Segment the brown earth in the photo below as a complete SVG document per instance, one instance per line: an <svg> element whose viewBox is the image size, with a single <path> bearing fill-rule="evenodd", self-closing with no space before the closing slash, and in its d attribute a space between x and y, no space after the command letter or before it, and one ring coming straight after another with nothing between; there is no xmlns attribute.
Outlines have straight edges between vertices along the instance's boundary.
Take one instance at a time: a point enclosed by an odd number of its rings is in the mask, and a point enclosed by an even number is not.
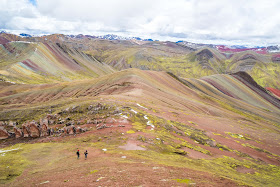
<svg viewBox="0 0 280 187"><path fill-rule="evenodd" d="M242 111L253 109L251 114L247 114L223 106L223 104L203 97L201 93L190 88L163 72L144 72L136 70L127 70L105 77L100 81L95 80L75 82L70 84L54 85L59 91L53 92L52 85L43 90L24 91L11 96L1 98L3 112L13 105L23 111L25 107L35 107L39 105L50 107L52 104L69 106L65 102L77 105L84 102L95 101L123 107L128 107L142 114L140 121L145 125L150 120L155 127L153 131L151 126L146 126L137 131L133 120L137 115L130 111L128 123L120 123L124 118L120 117L110 116L107 125L114 127L96 130L96 124L91 123L79 126L83 128L87 127L90 131L75 135L64 135L60 137L21 138L1 141L1 148L20 143L39 145L44 143L51 142L47 155L41 152L36 153L36 150L25 154L28 159L32 158L33 164L26 167L23 174L7 185L12 186L35 186L46 181L48 182L40 185L53 186L181 186L186 186L186 180L190 185L203 186L237 186L242 184L235 178L225 177L229 174L216 174L210 169L202 171L194 167L189 168L179 161L175 167L176 159L186 158L203 163L219 158L229 157L239 161L249 161L263 166L274 165L279 168L280 162L279 128L275 121L279 118L278 113L254 107L238 100L229 99L227 104L237 108L243 105ZM174 123L180 123L184 126L201 133L205 137L214 140L215 145L211 146L205 143L199 142L179 128L181 126L171 127L170 132L165 126ZM179 156L171 163L159 163L154 156L153 160L149 159L149 151L154 151L165 156ZM229 171L236 172L242 174L251 173L253 177L257 172L252 168L247 168L243 166L232 166ZM77 148L89 151L88 160L83 160L83 153L78 161L75 154ZM190 148L179 145L183 141L188 142ZM166 147L173 145L172 149L168 153L164 152ZM267 118L257 118L258 115L267 115ZM145 136L146 141L139 140L140 136ZM23 107L17 107L16 103L21 103ZM148 116L148 120L144 120L144 115ZM202 151L195 150L196 145ZM135 74L127 73L131 71L136 72ZM48 98L41 102L42 97ZM206 150L211 154L202 153ZM60 128L64 125L54 125ZM217 96L221 101L223 97ZM222 147L214 146L218 144ZM144 150L139 150L141 146ZM184 155L181 151L186 151ZM242 139L239 135L246 138ZM179 183L185 180L185 183ZM121 124L125 127L118 126Z"/></svg>
<svg viewBox="0 0 280 187"><path fill-rule="evenodd" d="M156 164L148 160L138 158L131 156L126 156L126 151L119 150L119 152L114 154L92 147L80 147L77 143L76 147L81 151L87 149L89 153L87 160L82 153L80 159L77 159L75 152L70 152L62 148L62 150L54 150L47 158L36 157L36 152L34 153L35 157L33 161L37 164L31 166L26 169L20 177L18 177L7 186L81 186L185 186L188 184L176 182L176 179L190 179L189 186L239 186L238 184L228 179L205 172L184 168ZM76 137L68 136L56 138L51 137L45 138L34 139L28 143L31 143L48 141L55 142L66 141L69 139L85 137L93 132L88 132L86 133L77 135ZM103 129L97 132L99 135L104 134L108 135L108 129ZM43 166L52 160L56 160L56 162L47 167Z"/></svg>

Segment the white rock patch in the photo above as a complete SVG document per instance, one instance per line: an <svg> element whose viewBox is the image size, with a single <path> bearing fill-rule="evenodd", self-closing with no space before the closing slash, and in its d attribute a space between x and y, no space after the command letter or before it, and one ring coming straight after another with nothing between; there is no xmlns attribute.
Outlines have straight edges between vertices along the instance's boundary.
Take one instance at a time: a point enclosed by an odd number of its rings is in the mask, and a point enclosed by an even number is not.
<svg viewBox="0 0 280 187"><path fill-rule="evenodd" d="M144 117L144 119L149 120L147 123L147 125L152 127L152 129L153 131L155 127L152 123L147 116L146 114Z"/></svg>
<svg viewBox="0 0 280 187"><path fill-rule="evenodd" d="M118 114L123 118L129 119L128 118L128 116L122 114L122 113Z"/></svg>
<svg viewBox="0 0 280 187"><path fill-rule="evenodd" d="M141 106L138 102L137 105L138 106L142 108L146 109L148 108Z"/></svg>
<svg viewBox="0 0 280 187"><path fill-rule="evenodd" d="M3 153L5 153L11 151L18 150L20 148L15 148L17 149L4 150L0 150L0 154Z"/></svg>

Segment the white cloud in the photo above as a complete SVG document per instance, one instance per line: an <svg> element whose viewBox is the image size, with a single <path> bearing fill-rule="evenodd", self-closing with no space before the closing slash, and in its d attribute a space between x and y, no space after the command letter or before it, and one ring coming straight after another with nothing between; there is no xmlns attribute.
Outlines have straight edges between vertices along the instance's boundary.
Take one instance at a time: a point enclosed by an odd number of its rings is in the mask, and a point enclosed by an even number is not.
<svg viewBox="0 0 280 187"><path fill-rule="evenodd" d="M35 6L27 0L0 0L0 29L6 30L23 31L34 33L71 33L75 34L80 33L96 35L101 34L113 33L124 36L136 36L166 40L178 40L180 39L197 42L206 42L215 43L220 42L237 44L235 43L253 44L260 45L280 43L280 12L278 9L280 6L280 1L276 0L265 1L261 0L175 0L172 1L168 0L101 0L37 0L37 6Z"/></svg>

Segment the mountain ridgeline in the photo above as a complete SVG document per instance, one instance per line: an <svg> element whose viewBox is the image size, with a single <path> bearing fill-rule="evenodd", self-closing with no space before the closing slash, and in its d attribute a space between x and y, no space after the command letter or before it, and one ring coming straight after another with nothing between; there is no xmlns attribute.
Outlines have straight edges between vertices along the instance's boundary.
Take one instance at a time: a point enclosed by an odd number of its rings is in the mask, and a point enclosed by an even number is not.
<svg viewBox="0 0 280 187"><path fill-rule="evenodd" d="M50 35L39 37L21 37L3 32L0 36L0 40L2 44L0 53L1 57L1 73L2 79L16 82L16 76L20 76L17 80L24 82L26 75L19 75L25 73L35 74L41 82L49 81L50 77L54 81L69 81L77 78L79 79L95 77L113 72L112 66L116 70L121 70L129 68L136 68L146 70L166 71L171 72L177 76L184 78L200 78L211 75L235 73L239 71L244 71L251 75L256 82L262 86L280 89L280 65L278 60L280 53L274 50L268 50L272 47L258 49L246 50L230 50L224 47L212 45L194 44L186 42L169 42L138 40L134 38L124 40L111 40L85 35L70 36L58 34ZM50 67L43 67L44 71L39 71L39 74L27 68L24 68L19 61L26 65L47 59L46 54L51 54L54 60L55 66L61 65L58 72L50 70ZM25 71L16 71L14 66L21 66ZM16 50L14 54L10 49ZM28 61L35 58L32 63ZM41 59L40 55L45 55ZM11 41L22 41L20 42L13 42ZM36 49L40 49L37 53ZM11 59L15 59L14 63ZM8 62L4 59L9 59ZM15 71L17 75L14 75Z"/></svg>

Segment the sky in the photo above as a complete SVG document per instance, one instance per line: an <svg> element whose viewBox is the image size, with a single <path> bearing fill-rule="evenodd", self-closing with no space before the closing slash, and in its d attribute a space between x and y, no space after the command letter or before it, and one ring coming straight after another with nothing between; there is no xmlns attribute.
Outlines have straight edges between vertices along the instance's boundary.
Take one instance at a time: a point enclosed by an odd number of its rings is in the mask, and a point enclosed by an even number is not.
<svg viewBox="0 0 280 187"><path fill-rule="evenodd" d="M65 34L82 34L97 35L114 34L127 37L136 37L175 41L181 40L198 43L228 44L235 45L252 45L259 46L280 44L280 0L0 0L0 30L6 31L17 34L22 33L35 34L33 35L60 33Z"/></svg>

